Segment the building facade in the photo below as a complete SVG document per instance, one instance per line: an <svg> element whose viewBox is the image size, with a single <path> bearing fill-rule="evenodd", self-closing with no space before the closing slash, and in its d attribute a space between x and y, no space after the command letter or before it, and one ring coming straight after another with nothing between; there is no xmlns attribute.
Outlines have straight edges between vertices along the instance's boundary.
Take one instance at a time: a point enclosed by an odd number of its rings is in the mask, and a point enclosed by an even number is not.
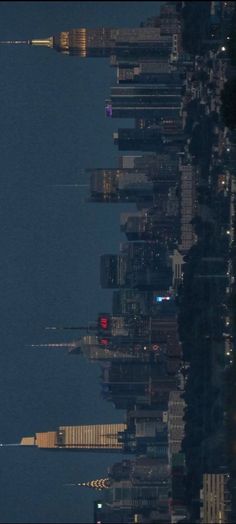
<svg viewBox="0 0 236 524"><path fill-rule="evenodd" d="M122 445L119 441L119 434L123 432L126 428L126 424L96 424L92 425L68 426L60 426L56 431L36 433L34 437L23 437L20 444L23 446L35 446L41 449L79 450L102 451L121 451Z"/></svg>

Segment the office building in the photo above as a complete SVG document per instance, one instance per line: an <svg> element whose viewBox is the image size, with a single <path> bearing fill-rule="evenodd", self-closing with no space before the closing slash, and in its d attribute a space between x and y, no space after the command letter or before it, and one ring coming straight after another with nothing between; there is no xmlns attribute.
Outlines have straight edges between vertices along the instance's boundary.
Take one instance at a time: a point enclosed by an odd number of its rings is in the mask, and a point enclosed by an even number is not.
<svg viewBox="0 0 236 524"><path fill-rule="evenodd" d="M100 257L100 280L102 288L117 288L126 286L126 280L128 259L126 254L119 254L111 255L107 254Z"/></svg>
<svg viewBox="0 0 236 524"><path fill-rule="evenodd" d="M177 243L179 239L179 225L176 215L168 216L167 211L169 197L165 201L162 197L159 207L151 208L148 210L143 210L137 213L123 213L121 216L121 231L125 233L128 240L131 241L147 240L145 241L157 240L161 242ZM165 209L161 208L165 207Z"/></svg>
<svg viewBox="0 0 236 524"><path fill-rule="evenodd" d="M109 288L117 288L121 287L142 289L143 290L155 289L164 292L170 287L172 279L172 270L170 266L170 262L166 247L156 242L140 242L136 243L125 243L121 244L121 254L117 255L103 255L101 258L100 268L101 282L102 287Z"/></svg>
<svg viewBox="0 0 236 524"><path fill-rule="evenodd" d="M162 175L169 176L173 174L177 175L179 168L178 158L175 154L168 151L162 154L154 154L132 155L124 155L119 157L119 163L121 167L128 167L128 163L131 168L135 168L140 170L144 170L150 175L150 173L156 173L156 176Z"/></svg>
<svg viewBox="0 0 236 524"><path fill-rule="evenodd" d="M132 511L123 508L119 508L119 510L114 511L114 509L105 503L104 498L99 498L94 503L94 518L93 522L97 524L134 524L134 520Z"/></svg>
<svg viewBox="0 0 236 524"><path fill-rule="evenodd" d="M171 491L172 495L171 514L171 523L176 524L179 522L190 522L189 518L189 514L187 509L186 486L186 470L185 455L182 453L176 453L172 454L170 464L171 462Z"/></svg>
<svg viewBox="0 0 236 524"><path fill-rule="evenodd" d="M130 87L129 85L113 87L111 89L111 95L110 99L106 100L106 116L114 118L128 118L163 117L178 117L181 105L181 85L172 85L166 84L154 86L134 86Z"/></svg>
<svg viewBox="0 0 236 524"><path fill-rule="evenodd" d="M169 447L170 457L174 454L179 453L181 450L182 441L184 437L185 433L184 434L185 425L184 418L185 402L183 398L181 398L181 391L175 390L170 392L170 395L168 405L168 433Z"/></svg>
<svg viewBox="0 0 236 524"><path fill-rule="evenodd" d="M86 171L90 176L90 200L97 202L133 202L146 200L148 201L152 201L153 195L153 186L152 181L148 180L147 175L144 169L114 168L110 169L90 169Z"/></svg>
<svg viewBox="0 0 236 524"><path fill-rule="evenodd" d="M145 511L146 515L152 510L161 509L160 519L156 523L168 522L169 515L168 510L168 494L169 484L161 486L146 486L145 484L133 485L132 480L122 480L118 481L114 481L112 487L104 492L104 502L108 504L114 511L116 511L122 508L128 510L133 510L135 513ZM162 520L164 516L165 520Z"/></svg>
<svg viewBox="0 0 236 524"><path fill-rule="evenodd" d="M167 85L163 85L163 87L159 86L155 88L153 86L147 87L131 87L127 86L119 87L113 87L112 90L111 98L106 100L105 110L108 117L117 118L165 118L170 117L175 118L179 116L181 104L181 87L177 86L172 86L168 89Z"/></svg>
<svg viewBox="0 0 236 524"><path fill-rule="evenodd" d="M178 248L181 254L185 254L192 246L195 243L196 239L193 226L191 222L196 212L196 176L195 169L193 165L187 162L181 160L180 165L180 170L181 176L180 181L180 202L181 200L180 209L181 235L181 242Z"/></svg>
<svg viewBox="0 0 236 524"><path fill-rule="evenodd" d="M122 445L119 440L119 435L126 429L126 425L121 423L122 424L101 424L72 426L61 426L55 431L37 433L32 437L23 437L20 443L23 446L35 446L41 449L73 450L108 451L121 451Z"/></svg>
<svg viewBox="0 0 236 524"><path fill-rule="evenodd" d="M141 291L136 289L119 289L119 290L113 290L112 310L114 314L122 314L127 315L131 314L136 315L142 314L145 315L149 313L150 304L152 297L150 292Z"/></svg>
<svg viewBox="0 0 236 524"><path fill-rule="evenodd" d="M172 64L167 60L163 61L158 60L154 62L146 61L144 62L140 61L137 63L119 63L117 67L117 82L119 85L130 84L169 84L176 83L180 78L180 73L176 71Z"/></svg>
<svg viewBox="0 0 236 524"><path fill-rule="evenodd" d="M201 522L205 524L225 524L229 522L229 511L230 507L229 496L227 485L228 475L223 473L205 473L203 476L203 488L201 492L201 499L202 503L201 514Z"/></svg>
<svg viewBox="0 0 236 524"><path fill-rule="evenodd" d="M161 35L160 28L156 27L148 28L143 27L133 28L79 28L67 30L47 38L34 39L21 42L33 46L42 46L52 48L63 54L81 57L108 57L113 55L118 59L135 60L147 57L151 58L168 57L174 49L175 43L174 36L167 34Z"/></svg>
<svg viewBox="0 0 236 524"><path fill-rule="evenodd" d="M185 264L183 255L176 249L175 249L170 257L172 260L172 272L173 276L172 285L174 289L177 289L178 287L182 282L183 278L184 264Z"/></svg>
<svg viewBox="0 0 236 524"><path fill-rule="evenodd" d="M134 409L134 406L159 406L167 408L169 398L169 394L172 389L176 389L176 378L167 375L165 361L161 356L157 362L153 361L144 361L140 358L135 362L110 362L109 366L104 367L102 371L102 379L103 383L102 388L103 397L113 402L117 409ZM144 355L148 356L148 347L145 348L137 348L137 352L141 355L141 351Z"/></svg>
<svg viewBox="0 0 236 524"><path fill-rule="evenodd" d="M180 148L180 144L182 143L182 138L178 136L163 136L158 128L142 128L144 129L136 128L122 128L113 133L113 137L115 145L117 145L119 150L128 151L149 151L156 152L160 154L164 153L171 150L173 152L178 152ZM178 110L170 108L170 112L175 111L177 117ZM163 114L166 114L164 110Z"/></svg>
<svg viewBox="0 0 236 524"><path fill-rule="evenodd" d="M98 336L92 335L85 335L80 341L81 352L86 358L92 362L115 361L125 362L129 361L133 361L137 360L137 354L130 340L130 345L129 340L127 336L117 336L115 337L109 336L109 333L99 333ZM138 355L142 360L142 355Z"/></svg>

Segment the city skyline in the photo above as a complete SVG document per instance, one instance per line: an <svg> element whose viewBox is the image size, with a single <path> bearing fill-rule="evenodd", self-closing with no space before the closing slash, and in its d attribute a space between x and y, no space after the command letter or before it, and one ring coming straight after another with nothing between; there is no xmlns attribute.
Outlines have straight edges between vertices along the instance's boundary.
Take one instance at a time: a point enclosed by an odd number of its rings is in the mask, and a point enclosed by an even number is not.
<svg viewBox="0 0 236 524"><path fill-rule="evenodd" d="M81 169L103 165L108 160L110 165L115 165L116 154L111 135L115 127L104 119L104 101L115 73L104 59L97 64L85 62L78 68L72 58L65 64L62 57L45 49L30 49L24 46L1 46L1 63L6 75L1 89L1 119L5 130L2 139L2 167L4 175L2 182L2 247L8 263L1 262L5 279L2 289L1 316L5 327L1 347L1 412L5 422L1 430L1 442L15 442L22 433L22 426L31 434L36 427L45 427L45 407L53 424L60 425L62 411L66 414L65 424L89 423L89 412L94 409L94 422L109 421L112 416L115 423L121 416L103 400L100 413L99 369L84 362L76 365L73 360L68 362L67 354L37 353L24 346L35 341L48 342L48 334L43 327L49 324L87 322L88 317L96 315L97 309L110 308L110 293L101 291L99 285L99 270L95 267L101 252L105 251L111 222L119 224L119 211L91 208L88 215L83 194L78 198L78 192L68 189L49 190L50 184L77 182ZM58 521L84 522L92 519L92 501L95 495L85 492L81 496L65 489L64 483L78 479L78 469L74 464L74 458L54 460L45 457L43 463L35 457L34 449L20 456L17 448L4 448L4 461L2 453L2 470L4 481L1 493L1 517L3 522L27 519L31 522L54 522L55 514ZM1 40L61 31L66 26L74 27L75 18L84 25L101 23L125 25L128 16L131 24L137 25L148 10L154 14L158 6L153 4L141 5L134 16L132 3L112 5L102 2L98 13L96 1L89 4L69 2L41 3L14 2L1 4ZM113 460L107 457L79 458L80 477L86 479L106 474L105 460L109 465ZM85 242L85 235L79 227L80 241L74 242L78 231L77 221L83 224L86 220L90 241L86 243L87 259L82 263L80 244ZM95 127L102 123L104 132L92 143L94 162L85 143ZM114 227L108 240L115 250L120 234ZM87 297L84 275L89 267L90 271L89 280L93 285ZM65 124L69 131L67 140L61 138ZM82 88L82 83L91 85L91 90ZM84 123L78 127L83 109ZM82 391L88 392L82 403ZM52 136L59 136L53 146ZM92 113L88 119L88 104ZM21 502L27 498L27 508ZM58 496L62 502L58 510ZM93 76L97 74L96 87ZM98 233L93 233L95 223ZM25 263L31 259L30 267ZM95 248L97 254L93 263ZM78 410L76 398L80 405Z"/></svg>
<svg viewBox="0 0 236 524"><path fill-rule="evenodd" d="M53 25L49 38L36 39L29 33L28 40L2 38L3 57L30 55L31 65L26 64L24 89L32 94L22 104L13 98L16 115L24 114L30 134L19 133L19 121L14 127L5 111L6 132L3 137L9 150L15 143L13 129L19 142L18 154L6 158L6 170L15 174L6 180L16 188L14 213L10 214L11 199L5 198L6 241L11 243L13 258L6 252L5 271L19 270L19 286L8 287L20 303L26 289L34 307L29 314L24 306L8 318L10 301L4 303L3 318L14 319L14 330L6 340L23 341L26 334L34 339L8 356L3 353L3 364L14 362L11 375L4 374L5 384L13 382L17 371L18 381L10 391L19 397L19 384L25 383L25 395L18 403L23 413L14 422L28 437L2 441L1 448L5 470L8 456L28 459L27 478L32 478L33 448L80 451L79 456L88 464L83 451L93 451L96 458L86 470L88 476L78 485L105 489L99 498L93 490L83 498L80 494L71 511L77 518L92 522L190 522L210 523L214 512L216 523L232 522L236 511L234 496L236 478L234 437L235 433L234 410L235 217L234 172L236 122L228 114L235 87L234 52L235 31L232 24L236 14L234 3L205 2L200 5L198 24L192 24L198 8L194 3L161 2L160 11L131 26L106 24L106 14L95 27L81 23L81 28L64 30ZM30 522L34 523L33 500L45 511L37 513L44 523L47 511L61 523L66 511L66 496L75 497L73 493L63 494L57 509L51 511L49 504L41 505L43 489L31 489ZM61 478L57 471L66 460L58 455L57 462L49 453L41 456L48 472L52 464L56 487ZM23 234L19 237L20 251L13 235L16 216ZM95 104L103 99L105 125L101 129L101 113L96 113ZM109 451L109 458L102 462L104 471L95 470L99 455ZM9 508L7 488L4 507L9 518L17 507ZM55 75L51 76L50 48L54 48ZM24 71L6 61L12 76ZM72 81L73 63L80 65L76 73L81 82ZM68 168L77 178L70 183L64 180ZM111 71L100 75L102 57ZM93 281L93 275L98 279L105 301ZM32 167L36 176L34 184L29 185ZM121 453L118 461L113 459L113 451ZM77 9L83 13L83 3L77 2ZM71 474L69 460L64 475ZM79 189L70 196L69 186ZM94 501L92 514L87 500ZM18 508L24 513L24 505L19 501ZM21 97L13 82L11 89ZM111 72L116 71L116 87ZM26 260L26 244L31 253ZM100 389L95 378L99 371ZM95 165L85 164L91 157ZM75 458L74 467L82 467ZM78 330L73 340L71 330ZM39 60L33 61L32 50Z"/></svg>

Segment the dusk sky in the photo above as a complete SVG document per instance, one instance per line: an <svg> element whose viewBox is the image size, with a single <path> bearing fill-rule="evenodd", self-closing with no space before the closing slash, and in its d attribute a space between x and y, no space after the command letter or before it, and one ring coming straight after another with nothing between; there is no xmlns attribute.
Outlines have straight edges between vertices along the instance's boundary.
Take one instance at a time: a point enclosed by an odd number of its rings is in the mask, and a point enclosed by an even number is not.
<svg viewBox="0 0 236 524"><path fill-rule="evenodd" d="M111 309L111 292L100 289L99 280L99 257L101 253L118 252L121 237L119 233L119 218L121 211L132 206L98 205L86 203L86 189L58 188L52 184L88 182L83 170L87 167L117 166L118 151L113 144L112 134L119 126L119 121L104 119L104 102L116 80L108 59L81 59L60 55L53 50L23 46L1 46L0 53L1 76L0 89L1 155L0 232L1 252L0 267L1 279L0 292L1 336L0 355L0 405L1 413L0 442L19 442L22 436L32 435L37 431L54 430L59 425L123 421L124 415L100 398L99 367L88 363L82 357L68 356L66 351L35 350L25 346L32 343L61 341L61 333L44 331L46 325L84 323L96 319L97 312ZM98 497L98 493L65 487L64 483L81 481L106 476L107 466L120 458L113 455L44 452L36 449L1 448L1 471L0 522L13 523L56 522L61 523L92 522L92 500ZM45 37L74 27L119 26L136 26L147 17L158 13L158 2L135 2L135 10L133 2L0 2L0 40L27 39ZM122 121L123 128L133 123Z"/></svg>

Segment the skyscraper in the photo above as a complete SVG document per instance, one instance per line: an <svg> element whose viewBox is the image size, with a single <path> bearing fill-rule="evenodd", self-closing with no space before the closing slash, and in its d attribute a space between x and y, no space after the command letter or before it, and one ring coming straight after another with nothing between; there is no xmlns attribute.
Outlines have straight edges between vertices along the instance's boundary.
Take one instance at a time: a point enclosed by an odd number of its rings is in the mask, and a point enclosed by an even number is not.
<svg viewBox="0 0 236 524"><path fill-rule="evenodd" d="M111 168L106 168L104 169L88 169L87 171L90 175L90 189L91 201L102 202L135 202L138 200L142 199L152 200L153 192L153 184L147 177L145 169L133 169Z"/></svg>
<svg viewBox="0 0 236 524"><path fill-rule="evenodd" d="M191 222L193 218L196 211L196 170L193 165L188 162L184 160L180 162L181 184L180 183L181 205L180 213L181 227L181 243L179 246L179 250L183 255L191 248L195 241L195 235L193 226Z"/></svg>
<svg viewBox="0 0 236 524"><path fill-rule="evenodd" d="M113 133L114 144L117 145L119 150L128 151L150 151L160 153L164 153L168 151L173 151L178 152L182 143L182 137L176 136L173 137L162 134L159 128L146 128L142 129L138 128L122 128L117 130L119 131ZM165 115L166 117L166 108L161 107L157 110L160 114L160 116ZM179 109L171 106L168 110L175 112L177 117ZM146 110L150 111L150 108ZM133 118L134 114L132 114Z"/></svg>
<svg viewBox="0 0 236 524"><path fill-rule="evenodd" d="M26 40L21 42L30 45L43 46L56 49L60 53L78 56L79 57L108 57L114 54L117 58L132 59L143 58L168 57L175 46L174 34L161 34L160 28L156 27L120 28L81 28L71 29L46 38ZM12 41L11 43L22 43Z"/></svg>
<svg viewBox="0 0 236 524"><path fill-rule="evenodd" d="M178 116L179 114L181 103L181 82L170 85L167 83L155 85L139 86L132 86L128 85L112 87L111 90L111 96L109 100L106 100L106 115L110 117L127 118L152 117L157 117Z"/></svg>
<svg viewBox="0 0 236 524"><path fill-rule="evenodd" d="M228 477L226 473L205 473L203 476L203 488L201 493L202 497L203 506L201 509L201 522L207 523L224 524L230 521L228 519L229 515L229 498L227 486L227 479Z"/></svg>
<svg viewBox="0 0 236 524"><path fill-rule="evenodd" d="M103 288L120 288L122 287L143 289L144 290L153 289L166 291L170 287L172 279L172 269L168 266L169 262L169 258L165 247L153 242L148 243L144 242L140 242L135 245L127 243L122 244L122 254L114 255L103 255L100 260L100 280Z"/></svg>
<svg viewBox="0 0 236 524"><path fill-rule="evenodd" d="M139 63L119 63L117 70L117 84L155 84L166 83L170 84L174 82L179 79L179 73L174 70L172 66L167 59L163 61L157 61L153 62L143 61L139 61Z"/></svg>
<svg viewBox="0 0 236 524"><path fill-rule="evenodd" d="M122 445L119 440L119 433L122 433L126 428L126 424L99 424L75 426L61 426L55 431L37 433L32 437L22 437L20 444L24 446L35 446L39 448L46 449L75 450L106 451L119 451L122 449Z"/></svg>

